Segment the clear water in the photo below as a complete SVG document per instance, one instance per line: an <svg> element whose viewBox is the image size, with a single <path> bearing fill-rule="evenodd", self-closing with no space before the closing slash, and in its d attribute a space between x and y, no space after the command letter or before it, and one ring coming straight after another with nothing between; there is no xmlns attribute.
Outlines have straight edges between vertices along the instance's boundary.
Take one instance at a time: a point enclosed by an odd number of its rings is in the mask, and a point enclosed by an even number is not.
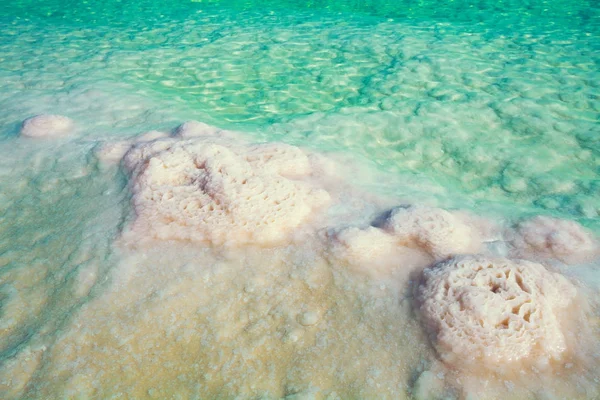
<svg viewBox="0 0 600 400"><path fill-rule="evenodd" d="M47 352L70 335L86 336L72 326L86 320L79 316L102 291L102 281L110 278L121 256L113 247L129 203L124 176L97 163L91 154L100 141L120 139L153 129L170 129L188 118L243 132L259 141L281 141L321 151L350 154L365 168L378 168L382 178L370 183L378 193L393 197L419 199L438 206L463 209L509 222L535 213L573 220L599 233L600 223L600 5L593 0L517 1L211 1L108 0L100 2L71 0L23 1L5 0L0 4L0 357L5 397L43 398L75 393L85 385ZM17 135L21 121L40 112L67 115L78 123L73 137L51 141L27 141ZM598 282L597 267L577 272L586 282ZM221 398L252 393L235 387L221 392ZM93 390L81 398L108 395L88 381ZM370 397L358 389L347 396ZM137 396L152 396L146 386ZM419 361L409 361L406 375ZM113 377L98 384L107 388ZM292 389L272 396L295 393ZM193 387L186 379L181 387Z"/></svg>

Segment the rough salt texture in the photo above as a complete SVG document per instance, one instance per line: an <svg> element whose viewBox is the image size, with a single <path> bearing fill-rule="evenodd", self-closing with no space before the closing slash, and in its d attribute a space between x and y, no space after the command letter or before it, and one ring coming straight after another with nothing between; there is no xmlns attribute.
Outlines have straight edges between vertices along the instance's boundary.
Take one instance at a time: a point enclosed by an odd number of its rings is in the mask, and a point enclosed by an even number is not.
<svg viewBox="0 0 600 400"><path fill-rule="evenodd" d="M543 366L551 359L560 360L567 348L561 325L560 314L573 301L577 290L566 278L546 270L542 265L521 260L496 259L468 256L449 260L425 271L423 281L418 289L417 298L420 313L427 329L431 334L437 351L446 362L463 367L501 369L506 366L515 367L527 363Z"/></svg>
<svg viewBox="0 0 600 400"><path fill-rule="evenodd" d="M443 258L451 255L475 251L478 246L476 232L472 227L460 218L445 210L436 208L415 206L399 207L392 210L389 217L384 222L382 228L402 242L408 243L412 242L436 258Z"/></svg>
<svg viewBox="0 0 600 400"><path fill-rule="evenodd" d="M190 139L171 138L138 143L124 156L124 165L131 173L131 187L136 218L133 224L133 231L159 239L170 239L209 242L216 245L250 243L260 245L275 244L285 239L295 228L308 221L316 210L328 202L329 194L295 178L306 178L311 172L310 160L300 149L282 144L263 144L243 145L221 137L199 137ZM177 131L186 130L185 126Z"/></svg>
<svg viewBox="0 0 600 400"><path fill-rule="evenodd" d="M24 396L15 398L47 399L80 397L89 398L178 399L274 399L295 398L336 399L409 399L406 383L412 373L412 366L432 354L425 342L414 340L421 328L408 307L398 307L400 291L385 288L374 295L361 288L344 269L336 271L321 256L300 246L263 249L254 247L234 248L217 257L193 243L163 243L139 252L133 252L111 271L110 284L70 317L58 336L43 354L45 367L36 372ZM36 357L35 349L24 349L14 365L13 383L21 379L28 363L22 361Z"/></svg>
<svg viewBox="0 0 600 400"><path fill-rule="evenodd" d="M20 134L22 136L34 138L49 137L57 137L67 135L72 131L74 123L70 118L59 115L52 115L42 114L26 119L22 124Z"/></svg>
<svg viewBox="0 0 600 400"><path fill-rule="evenodd" d="M540 256L546 258L554 258L570 264L586 262L599 255L598 241L594 238L593 234L574 221L556 219L542 216L538 216L520 223L517 228L512 242L518 254L526 256Z"/></svg>

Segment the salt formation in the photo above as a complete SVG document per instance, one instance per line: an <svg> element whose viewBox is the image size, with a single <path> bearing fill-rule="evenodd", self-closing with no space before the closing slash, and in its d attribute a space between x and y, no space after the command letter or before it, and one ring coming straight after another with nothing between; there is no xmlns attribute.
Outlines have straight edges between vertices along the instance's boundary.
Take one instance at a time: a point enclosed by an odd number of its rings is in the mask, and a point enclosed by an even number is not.
<svg viewBox="0 0 600 400"><path fill-rule="evenodd" d="M469 224L466 220L443 209L420 206L401 206L391 210L386 218L379 224L380 228L370 227L363 229L353 227L335 231L330 235L337 253L343 251L347 253L348 258L363 259L367 260L387 254L399 247L412 248L427 254L435 259L440 259L453 255L475 252L481 247L481 241L474 227Z"/></svg>
<svg viewBox="0 0 600 400"><path fill-rule="evenodd" d="M426 327L432 335L436 349L444 361L458 366L478 368L483 367L502 370L503 366L529 363L538 367L546 365L552 359L560 359L566 349L565 338L561 330L560 314L573 300L576 294L576 288L563 276L547 271L542 265L521 260L494 259L472 256L464 256L446 261L424 271L424 279L417 291L417 302Z"/></svg>
<svg viewBox="0 0 600 400"><path fill-rule="evenodd" d="M22 124L20 132L21 136L36 138L45 137L57 137L66 135L73 129L73 121L67 117L59 115L52 115L42 114L26 119Z"/></svg>
<svg viewBox="0 0 600 400"><path fill-rule="evenodd" d="M401 206L393 209L373 222L371 226L365 228L353 227L331 229L326 233L330 252L334 258L377 278L388 278L393 274L397 279L401 276L426 267L435 262L453 255L473 253L481 249L483 235L479 227L471 223L471 218L441 209L421 206Z"/></svg>
<svg viewBox="0 0 600 400"><path fill-rule="evenodd" d="M459 254L474 251L477 246L474 231L469 225L458 217L443 209L417 206L401 207L393 209L390 215L385 221L382 228L402 242L413 242L436 258L443 258L455 254Z"/></svg>
<svg viewBox="0 0 600 400"><path fill-rule="evenodd" d="M577 263L584 262L592 258L598 254L598 244L591 233L574 221L556 219L542 216L539 216L520 223L517 227L517 233L513 239L513 243L519 255L539 255L558 259L566 263Z"/></svg>
<svg viewBox="0 0 600 400"><path fill-rule="evenodd" d="M298 148L282 144L263 144L247 145L216 134L216 130L210 130L206 135L183 139L178 137L161 139L134 144L124 157L124 165L131 173L131 186L136 217L132 228L134 232L146 233L157 239L171 239L209 242L215 245L251 243L261 245L277 244L290 234L292 230L307 221L316 209L324 205L329 199L328 193L295 178L307 178L312 171L308 157ZM187 124L178 129L179 133L191 129L196 132L203 126Z"/></svg>

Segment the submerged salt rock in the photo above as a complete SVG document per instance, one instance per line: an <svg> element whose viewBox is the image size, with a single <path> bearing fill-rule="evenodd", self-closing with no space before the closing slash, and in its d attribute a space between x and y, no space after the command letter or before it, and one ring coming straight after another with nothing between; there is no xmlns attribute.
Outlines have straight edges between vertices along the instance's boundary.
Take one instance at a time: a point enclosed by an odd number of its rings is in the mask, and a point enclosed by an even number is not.
<svg viewBox="0 0 600 400"><path fill-rule="evenodd" d="M439 259L451 255L475 252L479 249L481 243L472 227L462 219L443 209L417 206L399 207L392 210L388 218L383 222L382 229L404 242L413 242L427 252Z"/></svg>
<svg viewBox="0 0 600 400"><path fill-rule="evenodd" d="M519 255L539 255L557 259L567 263L574 263L583 262L592 258L598 255L598 243L590 232L574 221L556 219L543 216L538 216L517 225L516 233L513 243Z"/></svg>
<svg viewBox="0 0 600 400"><path fill-rule="evenodd" d="M565 308L571 304L576 294L576 288L563 276L548 271L542 265L522 260L494 259L472 256L465 256L448 260L424 271L424 278L417 292L417 302L426 328L432 335L436 349L443 360L456 366L477 368L484 367L495 369L527 363L538 366L546 364L549 359L559 359L566 350L565 338L561 330L561 317Z"/></svg>
<svg viewBox="0 0 600 400"><path fill-rule="evenodd" d="M235 144L222 138L211 136L188 139L173 138L135 144L124 158L124 164L131 174L131 186L136 217L132 230L159 239L170 239L209 242L215 245L252 243L262 245L276 244L281 241L297 227L307 221L317 209L329 201L328 192L313 187L306 182L290 179L284 176L290 174L305 176L311 172L308 158L301 150L288 146L274 144L254 145Z"/></svg>
<svg viewBox="0 0 600 400"><path fill-rule="evenodd" d="M22 124L20 134L22 136L35 138L48 137L58 137L66 135L72 131L74 124L70 118L64 116L58 115L41 114L27 119Z"/></svg>

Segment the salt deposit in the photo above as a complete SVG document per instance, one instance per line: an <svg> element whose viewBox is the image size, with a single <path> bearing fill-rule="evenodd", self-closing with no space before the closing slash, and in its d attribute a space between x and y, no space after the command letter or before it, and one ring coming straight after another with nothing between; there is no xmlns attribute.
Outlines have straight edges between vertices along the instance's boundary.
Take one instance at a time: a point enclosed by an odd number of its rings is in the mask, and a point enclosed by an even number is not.
<svg viewBox="0 0 600 400"><path fill-rule="evenodd" d="M478 251L481 244L476 232L467 222L445 210L425 207L412 206L410 207L399 207L392 210L389 217L384 222L382 228L400 241L406 243L413 242L438 259L452 255Z"/></svg>
<svg viewBox="0 0 600 400"><path fill-rule="evenodd" d="M328 232L327 238L331 253L338 262L342 260L361 271L379 277L404 276L424 268L432 263L453 255L473 253L481 250L483 241L490 233L481 231L487 225L466 215L441 209L422 206L404 206L391 209L371 223L375 225L364 228L353 227L332 229ZM478 222L480 226L471 223L471 221Z"/></svg>
<svg viewBox="0 0 600 400"><path fill-rule="evenodd" d="M329 196L325 191L296 179L310 175L311 169L307 156L295 147L277 144L235 145L225 138L208 138L182 139L176 138L137 143L125 155L124 164L130 173L135 217L131 231L146 236L164 240L168 239L187 240L211 243L215 245L247 243L261 245L270 245L280 243L297 227L311 218L316 211L328 202Z"/></svg>
<svg viewBox="0 0 600 400"><path fill-rule="evenodd" d="M26 119L22 124L20 134L22 136L34 138L51 137L57 137L67 135L73 128L74 124L72 120L67 117L59 115L50 115L42 114Z"/></svg>
<svg viewBox="0 0 600 400"><path fill-rule="evenodd" d="M574 221L538 216L518 224L513 240L513 245L516 249L516 253L522 256L552 258L573 264L589 261L599 254L598 241L594 238L593 234Z"/></svg>
<svg viewBox="0 0 600 400"><path fill-rule="evenodd" d="M233 396L277 398L293 396L387 397L396 398L439 396L460 391L483 399L505 387L502 376L519 368L535 368L546 380L562 370L561 360L582 377L582 386L589 389L594 378L581 371L596 361L575 357L594 345L574 339L579 331L596 336L593 325L582 324L577 330L562 316L580 304L573 283L532 262L461 255L431 267L442 258L490 250L482 243L490 238L509 246L492 220L468 212L416 205L390 207L391 199L364 190L336 159L281 143L253 143L248 136L190 121L169 133L153 130L126 140L108 141L89 149L101 162L103 174L127 172L124 194L133 208L118 234L109 239L117 252L115 267L108 272L94 260L85 258L70 275L68 294L76 311L56 340L41 333L0 371L0 382L14 382L5 395L15 399L23 393L39 398L85 394L163 397L170 395L212 397L219 393ZM526 370L523 380L510 390L518 398L541 387ZM14 318L25 300L12 295L6 312ZM574 396L562 379L542 389ZM487 388L477 384L482 369L494 374ZM554 241L547 258L557 257L568 246ZM408 300L422 270L426 270L414 304ZM429 365L418 370L419 378L410 384L414 365ZM522 229L508 229L507 238L518 237ZM433 348L421 333L429 332ZM561 232L562 223L553 223L552 228ZM415 304L421 320L414 320ZM573 240L570 249L581 248Z"/></svg>
<svg viewBox="0 0 600 400"><path fill-rule="evenodd" d="M542 265L521 260L495 259L468 256L452 259L425 270L422 284L418 290L417 298L420 313L440 356L449 364L472 369L486 368L500 370L521 368L523 364L543 367L551 361L561 360L567 350L561 316L571 304L576 294L576 288L564 277L546 270Z"/></svg>

